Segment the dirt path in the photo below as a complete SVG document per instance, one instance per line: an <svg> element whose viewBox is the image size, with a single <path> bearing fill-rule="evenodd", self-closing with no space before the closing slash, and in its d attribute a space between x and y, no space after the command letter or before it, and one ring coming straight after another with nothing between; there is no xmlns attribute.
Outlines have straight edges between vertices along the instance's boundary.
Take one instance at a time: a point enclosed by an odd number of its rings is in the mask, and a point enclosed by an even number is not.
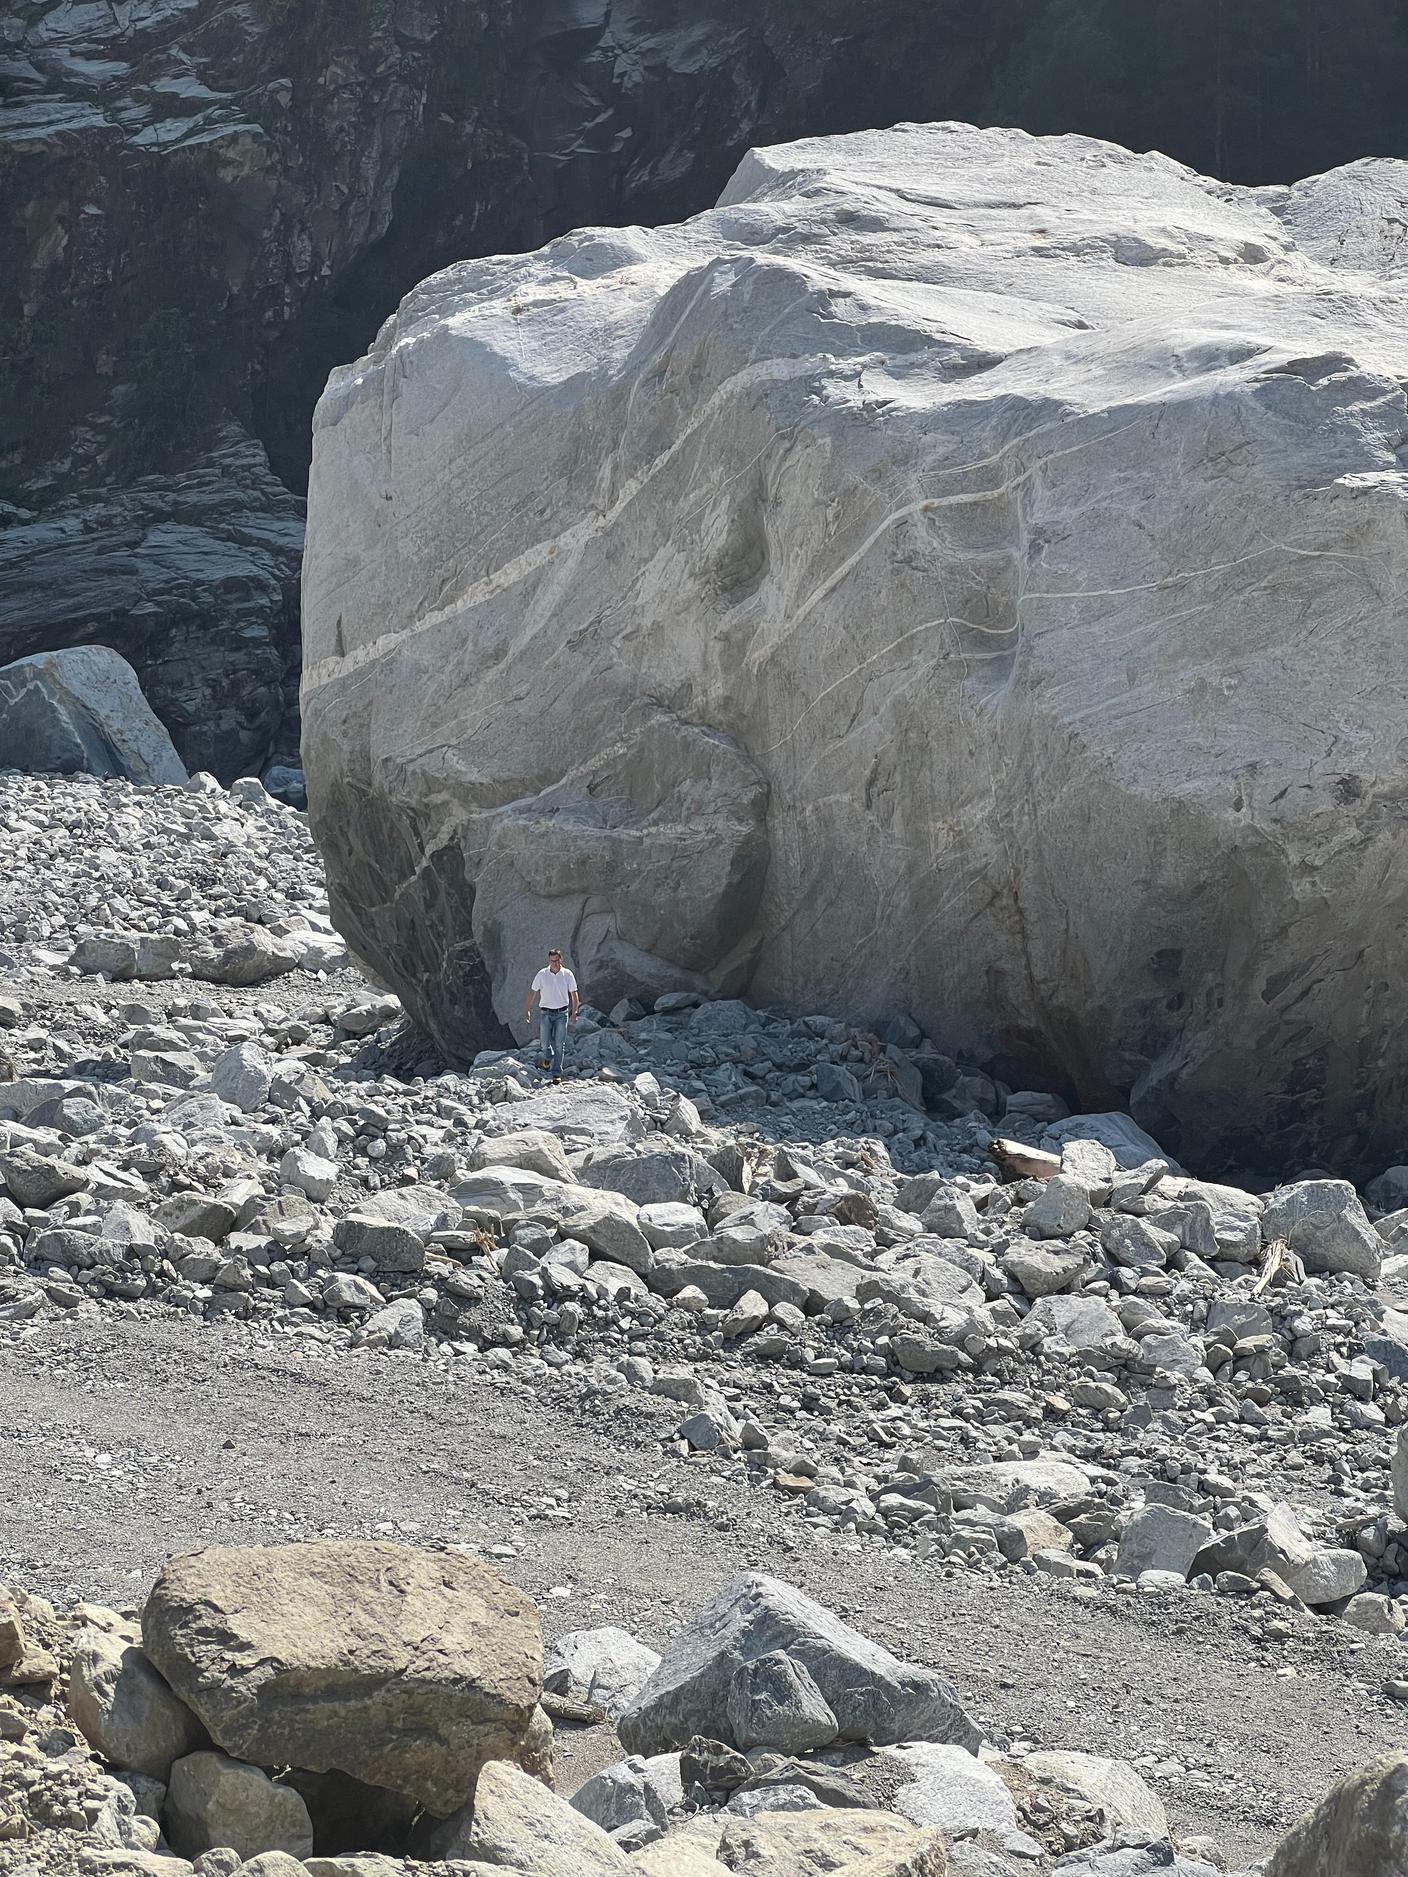
<svg viewBox="0 0 1408 1877"><path fill-rule="evenodd" d="M56 1597L136 1601L168 1552L205 1542L254 1542L316 1534L451 1537L505 1548L501 1566L542 1603L550 1629L621 1621L652 1642L738 1568L762 1566L799 1583L894 1648L947 1670L992 1738L1144 1757L1179 1829L1213 1833L1233 1856L1252 1856L1341 1770L1403 1740L1401 1714L1379 1692L1400 1651L1339 1626L1302 1618L1285 1641L1260 1635L1266 1611L1206 1598L1083 1593L1058 1582L945 1570L813 1533L778 1500L723 1478L707 1462L663 1457L650 1416L637 1405L592 1420L551 1381L535 1395L485 1369L464 1372L386 1355L310 1355L255 1340L237 1327L109 1318L44 1327L0 1349L0 1573ZM647 1510L653 1482L684 1510Z"/></svg>

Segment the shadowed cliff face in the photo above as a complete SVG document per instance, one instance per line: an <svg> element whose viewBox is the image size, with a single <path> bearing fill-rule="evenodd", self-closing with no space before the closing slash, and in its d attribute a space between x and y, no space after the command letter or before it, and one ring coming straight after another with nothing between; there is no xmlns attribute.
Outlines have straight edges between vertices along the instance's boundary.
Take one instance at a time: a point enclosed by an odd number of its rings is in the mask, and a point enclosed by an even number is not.
<svg viewBox="0 0 1408 1877"><path fill-rule="evenodd" d="M964 27L965 66L944 57L948 11L900 0L769 0L253 0L0 1L0 659L96 637L130 658L187 762L229 776L296 749L298 519L312 407L331 367L360 352L405 291L453 259L532 247L577 224L674 219L709 203L749 143L945 111L1012 26L997 19L990 47Z"/></svg>

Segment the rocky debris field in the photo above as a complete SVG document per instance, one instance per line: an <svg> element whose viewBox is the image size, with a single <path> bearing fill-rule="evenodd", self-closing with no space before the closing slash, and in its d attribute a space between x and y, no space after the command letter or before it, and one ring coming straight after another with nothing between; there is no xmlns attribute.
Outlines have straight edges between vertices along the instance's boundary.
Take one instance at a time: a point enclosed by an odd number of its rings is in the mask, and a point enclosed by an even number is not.
<svg viewBox="0 0 1408 1877"><path fill-rule="evenodd" d="M995 1752L944 1675L901 1659L779 1577L747 1571L722 1584L656 1651L617 1625L563 1631L546 1647L534 1602L465 1547L318 1540L271 1547L210 1547L169 1559L140 1608L80 1603L62 1614L41 1597L0 1589L0 1859L11 1870L99 1877L481 1877L504 1869L533 1877L820 1877L1146 1877L1218 1877L1224 1860L1207 1839L1172 1840L1162 1799L1130 1764L1081 1751ZM1265 1867L1266 1877L1393 1877L1408 1856L1408 1758L1399 1751L1359 1767L1292 1828ZM568 1795L554 1792L557 1733L602 1733L617 1751Z"/></svg>
<svg viewBox="0 0 1408 1877"><path fill-rule="evenodd" d="M524 1046L445 1072L334 934L304 819L250 782L163 787L1 775L0 809L10 863L0 900L0 1363L13 1399L52 1414L51 1364L84 1393L123 1349L159 1420L200 1337L213 1349L201 1416L238 1388L238 1420L259 1429L262 1386L251 1356L319 1377L385 1375L346 1400L352 1434L415 1384L426 1429L471 1402L468 1444L488 1400L538 1405L532 1521L571 1533L578 1506L604 1544L608 1474L630 1429L635 1555L666 1533L701 1604L729 1575L690 1572L712 1502L768 1534L767 1556L812 1559L809 1590L899 1572L878 1599L907 1655L946 1666L941 1638L908 1636L902 1612L938 1589L959 1608L1011 1614L1019 1672L1062 1682L1046 1651L1073 1611L1107 1638L1202 1627L1218 1641L1197 1673L1253 1659L1291 1682L1312 1665L1335 1683L1307 1717L1276 1716L1288 1774L1275 1796L1236 1779L1238 1713L1198 1744L1161 1723L1131 1760L1189 1834L1201 1807L1244 1863L1361 1752L1336 1721L1348 1705L1367 1747L1392 1744L1408 1682L1408 1462L1395 1460L1408 1408L1408 1301L1398 1295L1408 1171L1391 1168L1362 1194L1317 1169L1264 1195L1191 1178L1123 1115L1070 1116L1052 1095L1011 1089L944 1053L900 1014L879 1033L681 992L582 1016L559 1087ZM69 1534L63 1581L45 1569L21 1422L5 1439L17 1544L0 1544L0 1570L66 1609L31 1626L54 1663L70 1606L117 1565L103 1530ZM133 1546L155 1485L114 1466L94 1399L77 1496ZM1020 1690L1006 1696L1000 1751L1011 1762L1091 1745L1045 1724L1039 1748L1022 1731ZM225 1499L188 1509L187 1546L230 1512ZM974 1871L1033 1868L1031 1847L1005 1845ZM429 1536L474 1546L442 1500ZM1021 1831L1053 1851L1017 1795ZM393 1509L367 1536L404 1536ZM511 1441L498 1447L500 1480L518 1466ZM338 1517L336 1483L315 1528Z"/></svg>

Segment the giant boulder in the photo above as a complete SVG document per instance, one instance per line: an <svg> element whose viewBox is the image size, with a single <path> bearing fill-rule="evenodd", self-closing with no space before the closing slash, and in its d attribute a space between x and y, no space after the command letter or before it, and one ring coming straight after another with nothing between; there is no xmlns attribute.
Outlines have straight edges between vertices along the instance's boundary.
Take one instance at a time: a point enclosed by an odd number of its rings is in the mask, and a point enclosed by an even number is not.
<svg viewBox="0 0 1408 1877"><path fill-rule="evenodd" d="M366 358L334 375L317 412L305 586L304 750L311 806L339 926L445 1047L464 1058L511 1016L542 931L568 932L585 995L605 1007L625 989L747 987L752 1001L878 1017L901 1009L948 1042L1072 1077L1087 1106L1127 1109L1180 1159L1295 1157L1351 1136L1368 1166L1398 1149L1408 1084L1396 991L1408 959L1402 796L1408 667L1402 659L1408 286L1381 231L1404 213L1408 166L1367 162L1284 189L1238 190L1106 143L942 123L788 145L747 156L715 210L673 228L581 231L533 255L459 264L409 294Z"/></svg>
<svg viewBox="0 0 1408 1877"><path fill-rule="evenodd" d="M490 1568L455 1552L432 1553L383 1542L314 1541L277 1547L208 1548L167 1562L142 1614L144 1650L176 1693L228 1755L266 1766L341 1773L401 1795L443 1817L466 1803L485 1759L522 1757L541 1684L542 1646L538 1616L531 1602Z"/></svg>

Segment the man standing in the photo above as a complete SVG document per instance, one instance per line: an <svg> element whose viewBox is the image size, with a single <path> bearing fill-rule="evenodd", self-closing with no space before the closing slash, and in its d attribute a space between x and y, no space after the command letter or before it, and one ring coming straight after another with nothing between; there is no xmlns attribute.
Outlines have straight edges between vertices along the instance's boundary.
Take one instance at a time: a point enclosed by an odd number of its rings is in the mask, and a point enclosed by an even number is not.
<svg viewBox="0 0 1408 1877"><path fill-rule="evenodd" d="M538 971L532 980L529 997L525 1004L524 1023L531 1023L534 999L540 1000L541 1020L541 1047L540 1068L552 1070L554 1083L561 1082L568 1021L575 1024L579 1007L577 984L572 972L564 968L560 950L549 950L547 967Z"/></svg>

